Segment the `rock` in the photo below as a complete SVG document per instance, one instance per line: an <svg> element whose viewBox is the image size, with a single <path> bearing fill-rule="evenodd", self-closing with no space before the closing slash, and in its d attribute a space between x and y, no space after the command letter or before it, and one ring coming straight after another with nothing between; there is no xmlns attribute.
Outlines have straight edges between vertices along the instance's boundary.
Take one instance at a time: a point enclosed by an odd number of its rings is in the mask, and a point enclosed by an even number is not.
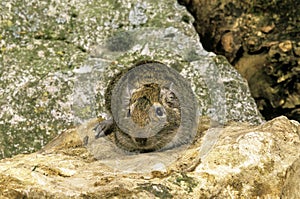
<svg viewBox="0 0 300 199"><path fill-rule="evenodd" d="M80 136L89 132L97 121L93 120L75 129L70 129L58 137L41 151L34 154L20 155L0 161L0 198L9 198L33 197L42 198L85 198L89 197L100 198L151 198L155 197L162 198L209 198L213 197L222 198L232 197L237 198L278 198L282 195L287 198L291 196L298 196L297 182L299 173L300 133L300 124L285 117L279 117L258 126L254 126L244 123L233 123L225 127L210 128L195 140L193 144L183 149L178 148L170 151L138 154L127 154L121 151L105 139L101 140L102 145L98 145L98 149L105 154L102 159L95 160L91 151L84 148Z"/></svg>
<svg viewBox="0 0 300 199"><path fill-rule="evenodd" d="M286 53L287 52L291 50L292 50L292 42L288 40L283 42L278 44L280 45L279 46L280 50L281 50Z"/></svg>
<svg viewBox="0 0 300 199"><path fill-rule="evenodd" d="M262 32L268 34L266 33L270 33L275 27L275 25L273 22L271 25L263 26L261 29Z"/></svg>
<svg viewBox="0 0 300 199"><path fill-rule="evenodd" d="M2 18L0 28L0 61L1 65L0 82L0 91L1 95L0 104L1 109L0 118L0 159L20 153L29 153L39 149L63 131L71 127L76 121L73 114L74 110L73 105L74 97L73 92L76 85L74 81L75 71L79 70L83 71L88 58L92 58L99 46L105 43L108 37L114 35L115 40L110 40L107 46L110 50L115 51L120 50L125 51L133 44L129 37L124 41L125 36L115 33L134 29L138 32L142 28L154 29L161 28L176 27L192 37L197 38L190 21L191 17L182 6L178 6L176 1L145 1L141 2L136 0L106 1L73 1L63 0L59 1L53 0L42 2L38 0L26 0L21 3L17 0L2 2L0 6ZM81 109L88 113L93 111L86 106ZM90 113L88 120L97 116ZM113 47L117 43L118 49Z"/></svg>
<svg viewBox="0 0 300 199"><path fill-rule="evenodd" d="M282 192L281 198L288 199L292 199L300 198L300 191L299 193L300 187L300 158L298 158L289 168L287 171L286 175L286 179Z"/></svg>
<svg viewBox="0 0 300 199"><path fill-rule="evenodd" d="M198 115L208 115L213 118L219 123L225 123L232 120L250 122L257 124L263 121L250 94L247 83L225 59L203 50L192 24L192 18L183 6L179 6L176 1L156 1L146 0L142 2L137 0L107 1L85 1L51 0L44 3L37 0L27 0L22 3L16 0L3 3L2 15L4 20L0 27L1 34L0 39L0 59L3 64L0 81L0 93L4 95L0 100L1 114L0 121L0 158L8 157L20 153L29 153L41 148L58 134L76 124L101 116L105 116L106 111L103 95L112 76L124 69L132 66L137 61L148 59L161 62L170 67L174 68L191 83L193 90L197 96L199 105Z"/></svg>

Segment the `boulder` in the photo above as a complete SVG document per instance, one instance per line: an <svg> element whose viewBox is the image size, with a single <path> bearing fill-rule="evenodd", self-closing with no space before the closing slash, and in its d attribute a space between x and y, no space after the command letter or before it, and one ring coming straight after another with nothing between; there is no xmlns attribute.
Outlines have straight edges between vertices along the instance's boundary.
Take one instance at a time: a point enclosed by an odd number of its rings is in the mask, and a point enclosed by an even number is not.
<svg viewBox="0 0 300 199"><path fill-rule="evenodd" d="M205 128L207 120L201 120L199 128L199 135L190 146L166 151L137 154L129 154L119 149L112 143L104 138L99 138L98 148L88 149L83 146L81 136L90 133L97 120L92 120L76 128L67 130L51 142L39 152L14 156L0 161L0 198L9 198L117 198L209 198L213 197L222 198L279 198L281 195L286 198L297 197L299 183L300 126L298 122L290 120L282 116L257 126L250 125L246 123L232 123L224 127ZM95 153L102 154L100 158L95 158Z"/></svg>

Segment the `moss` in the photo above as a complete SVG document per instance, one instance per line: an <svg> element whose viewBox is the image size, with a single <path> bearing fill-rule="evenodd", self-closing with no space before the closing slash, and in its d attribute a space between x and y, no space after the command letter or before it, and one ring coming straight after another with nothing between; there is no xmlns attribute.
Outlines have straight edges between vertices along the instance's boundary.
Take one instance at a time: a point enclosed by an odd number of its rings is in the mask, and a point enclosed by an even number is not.
<svg viewBox="0 0 300 199"><path fill-rule="evenodd" d="M112 190L109 189L108 191L103 191L96 193L91 193L89 192L80 194L80 198L89 199L107 198L121 198L128 199L135 198L133 197L137 194L136 191L132 191L121 187L119 187Z"/></svg>
<svg viewBox="0 0 300 199"><path fill-rule="evenodd" d="M146 183L144 184L139 184L138 190L144 190L150 193L151 193L157 197L161 199L173 198L172 194L170 193L170 189L168 187L161 184L158 184Z"/></svg>
<svg viewBox="0 0 300 199"><path fill-rule="evenodd" d="M194 178L190 177L187 174L183 173L179 174L181 175L176 176L175 181L173 183L181 187L183 182L185 188L188 193L193 192L193 190L198 184Z"/></svg>

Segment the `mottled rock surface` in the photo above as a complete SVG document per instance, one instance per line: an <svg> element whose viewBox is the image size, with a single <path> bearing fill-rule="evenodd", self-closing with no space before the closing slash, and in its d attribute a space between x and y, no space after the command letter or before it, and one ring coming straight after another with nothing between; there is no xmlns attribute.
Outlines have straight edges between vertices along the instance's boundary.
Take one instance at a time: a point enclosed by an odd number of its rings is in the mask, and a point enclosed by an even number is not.
<svg viewBox="0 0 300 199"><path fill-rule="evenodd" d="M300 158L298 158L287 171L286 176L286 180L284 186L282 190L282 198L290 199L291 198L300 198L300 191L299 193L300 187Z"/></svg>
<svg viewBox="0 0 300 199"><path fill-rule="evenodd" d="M74 78L75 74L73 70L82 66L93 53L96 46L102 45L105 39L118 30L130 30L142 27L171 27L185 29L189 32L193 30L189 20L193 18L188 15L183 7L178 5L176 1L140 2L128 0L110 1L52 0L48 1L30 0L21 1L15 0L4 1L0 3L0 100L1 111L0 116L0 158L7 157L20 153L28 153L39 149L58 134L72 126L74 121L72 106L73 102ZM110 49L114 50L112 41Z"/></svg>
<svg viewBox="0 0 300 199"><path fill-rule="evenodd" d="M105 102L103 96L108 83L112 76L122 70L132 66L135 61L146 59L156 60L174 68L191 83L192 88L196 95L199 103L199 115L208 115L218 123L225 123L229 121L244 121L257 124L263 121L250 94L246 81L228 63L224 57L216 56L203 50L198 37L192 25L192 18L183 7L178 5L176 1L134 1L130 0L110 1L53 0L49 1L27 0L22 2L15 0L1 2L0 35L0 95L0 158L9 157L15 154L32 152L40 148L58 134L74 125L99 116L105 116Z"/></svg>
<svg viewBox="0 0 300 199"><path fill-rule="evenodd" d="M300 124L295 121L291 121L284 117L280 117L258 126L252 126L248 124L234 123L223 128L211 128L204 132L204 136L200 137L188 148L184 150L177 149L163 152L128 155L121 152L105 139L100 140L103 144L99 147L106 156L101 160L96 161L89 151L82 147L82 142L79 135L88 133L97 121L93 120L78 128L69 130L62 134L48 145L40 152L27 155L18 155L9 159L0 160L0 198L20 198L24 197L35 198L155 198L227 198L231 197L238 198L279 198L282 194L288 198L292 196L297 196L297 186L294 182L298 182L300 145Z"/></svg>

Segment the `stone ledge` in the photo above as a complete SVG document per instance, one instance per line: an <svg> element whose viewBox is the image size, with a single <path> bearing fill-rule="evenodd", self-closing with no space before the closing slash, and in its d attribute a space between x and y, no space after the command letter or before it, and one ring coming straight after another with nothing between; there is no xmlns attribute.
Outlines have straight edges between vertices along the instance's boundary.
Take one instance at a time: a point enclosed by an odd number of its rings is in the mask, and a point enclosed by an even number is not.
<svg viewBox="0 0 300 199"><path fill-rule="evenodd" d="M204 136L201 137L185 150L178 149L171 151L133 155L120 154L107 159L95 160L92 154L82 146L78 130L89 130L95 120L90 122L84 128L70 129L61 135L39 152L25 155L18 155L8 159L0 160L0 198L16 198L20 197L39 198L84 198L88 197L145 198L155 197L162 198L180 197L185 198L203 198L216 197L223 198L232 197L243 198L265 197L274 198L296 196L295 180L299 182L298 174L293 174L291 166L294 162L293 169L298 167L295 162L299 163L300 145L299 132L300 126L298 122L289 120L285 117L279 117L258 126L251 126L246 124L234 123L223 128L214 128L204 132ZM147 167L147 161L152 159L158 159L162 163L155 166L138 170L139 167ZM136 165L132 171L121 166L130 166L129 162ZM110 145L102 145L103 151L109 151ZM169 164L165 164L173 154L175 160ZM213 143L206 150L204 146L209 142ZM208 133L218 133L217 136L208 136ZM111 148L112 153L118 154L118 152ZM120 162L119 167L115 164L116 160Z"/></svg>

